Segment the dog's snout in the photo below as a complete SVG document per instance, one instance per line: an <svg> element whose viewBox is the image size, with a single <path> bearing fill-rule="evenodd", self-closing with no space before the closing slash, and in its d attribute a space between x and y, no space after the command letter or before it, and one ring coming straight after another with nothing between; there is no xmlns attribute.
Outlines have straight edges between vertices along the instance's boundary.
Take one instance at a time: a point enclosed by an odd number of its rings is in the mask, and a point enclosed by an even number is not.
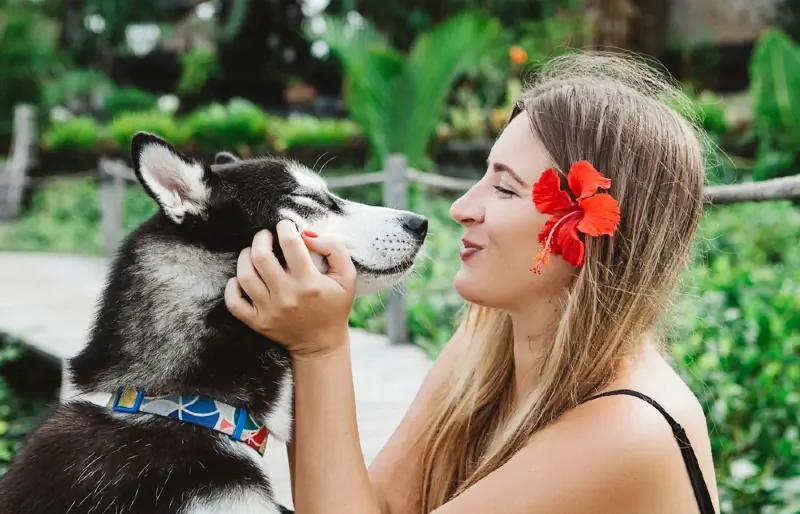
<svg viewBox="0 0 800 514"><path fill-rule="evenodd" d="M425 216L417 215L410 215L403 221L403 227L418 238L423 238L427 235L428 225L428 220Z"/></svg>

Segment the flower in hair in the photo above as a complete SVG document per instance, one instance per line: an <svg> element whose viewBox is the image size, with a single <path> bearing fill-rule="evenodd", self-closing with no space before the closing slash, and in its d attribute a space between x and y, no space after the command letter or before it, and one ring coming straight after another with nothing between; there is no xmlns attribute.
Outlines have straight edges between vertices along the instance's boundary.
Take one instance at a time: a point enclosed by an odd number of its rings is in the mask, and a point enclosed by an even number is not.
<svg viewBox="0 0 800 514"><path fill-rule="evenodd" d="M598 189L609 190L612 181L605 177L586 160L574 163L569 170L567 181L571 195L561 189L561 181L557 172L552 168L545 170L537 182L533 185L532 194L533 203L540 212L551 215L540 232L538 238L542 246L530 271L539 274L542 266L547 264L550 254L561 255L564 260L577 267L582 267L584 260L584 243L579 237L579 232L589 236L613 235L620 223L620 212L617 201L609 193L599 193Z"/></svg>

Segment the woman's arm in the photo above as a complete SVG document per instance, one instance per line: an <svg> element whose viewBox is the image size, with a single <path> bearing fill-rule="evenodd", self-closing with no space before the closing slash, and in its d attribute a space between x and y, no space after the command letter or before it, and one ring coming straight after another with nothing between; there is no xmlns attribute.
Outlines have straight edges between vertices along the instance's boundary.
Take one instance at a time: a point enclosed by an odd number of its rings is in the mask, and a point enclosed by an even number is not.
<svg viewBox="0 0 800 514"><path fill-rule="evenodd" d="M422 441L429 414L438 398L437 393L444 384L456 354L462 346L463 339L459 329L444 347L429 371L403 419L369 468L369 481L381 514L418 514L421 502L421 467ZM288 447L289 463L295 506L305 504L298 500L308 494L318 494L321 501L334 501L319 493L329 486L313 486L318 480L327 482L331 476L330 469L341 470L336 459L330 464L322 463L315 449L303 453L310 461L301 463L301 467L309 466L310 474L297 475L297 447L302 446L324 445L331 435L326 429L326 425L317 423L306 417L320 415L314 404L322 401L313 388L314 383L328 386L330 377L324 376L338 365L327 367L322 361L315 366L307 366L308 362L298 362L304 379L312 377L311 383L305 381L301 393L309 393L312 397L311 402L301 401L309 409L295 413L295 431ZM352 412L348 419L354 428L354 398L349 396L350 404L342 405L348 398L331 394L332 400L323 407ZM298 441L296 427L302 423L310 428L302 434L304 441ZM358 461L363 464L363 457L359 443L358 447L352 450L357 456ZM344 488L335 488L335 494L347 494L348 483ZM305 484L301 491L297 486L301 479ZM305 442L305 437L313 440L310 444ZM352 384L352 379L347 377L346 382ZM314 465L321 465L315 471ZM311 490L316 493L302 492Z"/></svg>
<svg viewBox="0 0 800 514"><path fill-rule="evenodd" d="M296 480L294 501L297 514L323 512L327 514L380 514L379 502L370 482L364 461L357 426L349 344L343 344L337 350L322 357L297 357L292 360L295 379L295 420L294 463ZM344 340L348 340L348 334L346 330L338 336Z"/></svg>

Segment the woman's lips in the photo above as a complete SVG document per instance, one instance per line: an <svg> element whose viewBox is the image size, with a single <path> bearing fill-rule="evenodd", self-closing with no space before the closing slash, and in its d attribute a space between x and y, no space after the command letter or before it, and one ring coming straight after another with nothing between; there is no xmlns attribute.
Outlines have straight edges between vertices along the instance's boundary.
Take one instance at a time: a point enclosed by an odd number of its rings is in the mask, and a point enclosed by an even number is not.
<svg viewBox="0 0 800 514"><path fill-rule="evenodd" d="M468 240L462 239L462 247L460 251L460 255L463 262L473 256L484 248L483 246L472 242Z"/></svg>

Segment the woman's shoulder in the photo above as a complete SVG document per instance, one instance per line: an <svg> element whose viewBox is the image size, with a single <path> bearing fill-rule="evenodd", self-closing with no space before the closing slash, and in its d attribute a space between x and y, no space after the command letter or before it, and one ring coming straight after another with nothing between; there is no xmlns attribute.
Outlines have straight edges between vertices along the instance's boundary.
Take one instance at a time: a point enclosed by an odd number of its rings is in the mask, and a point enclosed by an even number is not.
<svg viewBox="0 0 800 514"><path fill-rule="evenodd" d="M696 458L712 498L717 495L710 440L703 408L693 393L675 371L663 359L656 359L628 377L611 384L589 400L578 405L543 432L551 431L548 437L554 446L571 446L577 444L587 461L603 462L603 472L618 476L620 481L630 480L634 491L647 491L654 496L663 495L665 501L678 502L689 511L697 507L691 485L687 463L681 450L688 442Z"/></svg>

